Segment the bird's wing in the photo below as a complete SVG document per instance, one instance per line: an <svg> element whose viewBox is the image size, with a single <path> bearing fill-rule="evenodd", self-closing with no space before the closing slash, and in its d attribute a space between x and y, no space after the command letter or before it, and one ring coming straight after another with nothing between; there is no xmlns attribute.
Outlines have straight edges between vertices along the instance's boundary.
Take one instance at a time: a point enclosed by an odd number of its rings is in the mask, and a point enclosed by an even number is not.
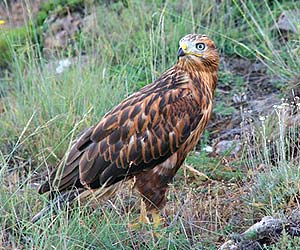
<svg viewBox="0 0 300 250"><path fill-rule="evenodd" d="M60 190L68 189L73 185L79 182L84 185L94 188L99 187L105 183L111 184L123 179L127 176L131 176L145 170L153 167L161 163L171 156L187 139L199 123L202 117L201 98L197 98L191 82L184 72L173 71L168 72L152 84L145 87L125 100L109 113L96 125L87 130L74 144L67 158L64 169L59 172L52 174L53 186ZM41 193L48 191L50 187L45 186L40 189Z"/></svg>

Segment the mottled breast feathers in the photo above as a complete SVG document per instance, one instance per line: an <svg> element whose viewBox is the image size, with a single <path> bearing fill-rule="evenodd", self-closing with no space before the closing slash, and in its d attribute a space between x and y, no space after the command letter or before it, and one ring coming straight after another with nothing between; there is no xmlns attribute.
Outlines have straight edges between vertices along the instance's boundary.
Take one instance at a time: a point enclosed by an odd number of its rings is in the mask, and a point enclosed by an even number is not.
<svg viewBox="0 0 300 250"><path fill-rule="evenodd" d="M53 173L50 179L54 189L63 190L80 185L92 188L96 188L105 184L111 184L125 178L154 167L163 162L179 149L199 124L208 105L207 101L202 98L207 98L193 82L185 71L178 69L174 66L154 82L129 97L105 115L99 123L85 131L73 145L67 157L65 167L61 166L61 170ZM42 193L50 190L50 185L43 185L39 191Z"/></svg>

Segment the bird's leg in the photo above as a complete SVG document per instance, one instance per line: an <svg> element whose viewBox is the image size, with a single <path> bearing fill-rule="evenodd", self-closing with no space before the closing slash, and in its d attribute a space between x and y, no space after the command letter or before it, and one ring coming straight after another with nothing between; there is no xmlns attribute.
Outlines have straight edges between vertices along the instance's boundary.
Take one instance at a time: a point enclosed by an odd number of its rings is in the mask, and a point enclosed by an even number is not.
<svg viewBox="0 0 300 250"><path fill-rule="evenodd" d="M148 212L151 216L151 220L153 225L153 230L152 232L155 239L158 239L162 237L162 235L159 228L160 228L161 224L162 226L163 224L164 219L160 216L159 210L154 208Z"/></svg>
<svg viewBox="0 0 300 250"><path fill-rule="evenodd" d="M145 202L141 199L141 204L139 220L137 223L130 224L130 228L135 229L139 229L141 225L146 224L151 225L149 224L153 224L153 228L156 229L162 224L163 220L160 215L158 210L157 209L153 209L147 212L146 206ZM151 221L148 216L149 214L151 217Z"/></svg>
<svg viewBox="0 0 300 250"><path fill-rule="evenodd" d="M156 229L160 226L163 221L163 217L162 219L159 213L159 210L155 209L153 209L147 212L145 201L141 200L141 209L139 222L142 223L149 224L153 224L154 229ZM149 215L151 215L151 222L148 216Z"/></svg>
<svg viewBox="0 0 300 250"><path fill-rule="evenodd" d="M139 222L141 223L150 224L150 221L148 216L147 215L146 205L144 201L143 200L142 198L141 200L140 216Z"/></svg>
<svg viewBox="0 0 300 250"><path fill-rule="evenodd" d="M140 229L143 224L149 224L151 223L148 216L147 215L146 205L144 201L143 200L142 198L141 201L140 214L138 222L133 223L131 224L130 222L129 227L132 229L137 230L135 229Z"/></svg>
<svg viewBox="0 0 300 250"><path fill-rule="evenodd" d="M154 229L156 229L160 226L163 221L163 219L160 215L158 210L156 209L154 209L150 211L151 217L152 215L152 220Z"/></svg>

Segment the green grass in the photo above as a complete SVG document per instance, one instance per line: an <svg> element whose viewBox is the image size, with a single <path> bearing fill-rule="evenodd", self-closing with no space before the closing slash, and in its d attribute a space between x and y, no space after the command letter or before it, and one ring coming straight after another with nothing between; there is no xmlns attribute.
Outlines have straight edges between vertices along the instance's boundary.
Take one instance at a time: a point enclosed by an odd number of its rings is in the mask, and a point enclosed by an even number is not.
<svg viewBox="0 0 300 250"><path fill-rule="evenodd" d="M0 48L1 52L0 57L0 67L4 68L8 66L12 61L14 57L14 52L15 54L18 50L22 50L25 49L29 42L30 42L32 35L29 24L27 26L15 28L13 29L1 29L0 38Z"/></svg>
<svg viewBox="0 0 300 250"><path fill-rule="evenodd" d="M253 189L253 197L255 197L255 202L271 205L270 210L272 213L276 211L283 210L289 205L293 205L297 200L299 189L300 172L299 168L300 164L299 157L299 125L297 121L291 119L292 115L295 111L299 113L300 109L299 105L292 105L286 102L274 108L274 113L267 117L261 117L261 126L254 129L254 135L252 139L246 134L248 143L253 147L248 147L248 166L256 173L254 178L256 184Z"/></svg>
<svg viewBox="0 0 300 250"><path fill-rule="evenodd" d="M262 60L267 67L266 76L277 81L283 94L295 86L300 64L299 49L299 34L291 34L288 44L279 44L277 33L272 29L281 10L300 8L298 1L248 1L244 4L237 1L223 1L218 5L213 1L146 1L128 0L128 6L121 2L87 5L95 11L97 23L92 33L78 33L73 48L61 53L61 57L72 56L79 51L79 55L71 67L59 75L42 54L43 44L37 44L41 22L26 31L26 38L33 34L22 47L18 45L18 38L9 37L10 65L10 72L1 78L0 90L4 111L0 115L0 237L0 248L15 247L29 249L182 249L215 249L233 231L240 232L258 218L254 216L281 214L285 215L292 197L298 197L299 158L283 156L290 145L288 138L295 139L299 132L295 130L296 123L288 134L282 132L283 121L272 117L261 126L253 125L255 137L246 137L245 152L237 162L223 163L228 155L211 158L202 152L193 154L188 158L187 163L208 177L199 179L184 169L180 170L175 182L170 188L166 217L170 226L161 229L159 240L153 238L151 226L135 233L126 226L138 216L138 206L124 203L137 200L124 191L110 202L103 203L95 212L76 207L72 213L62 212L56 217L49 216L34 224L30 222L31 216L47 204L47 198L36 193L36 185L42 181L38 179L39 173L54 166L61 159L71 142L82 129L95 123L112 107L131 93L149 83L175 63L179 38L188 33L196 32L209 34L218 46L222 57L240 57L250 60ZM220 75L219 88L230 88L229 97L246 90L243 76L225 70L222 63ZM221 92L216 94L218 101L214 111L221 116L231 116L235 110ZM237 225L227 219L234 209L244 217L244 225ZM297 240L285 236L278 245L291 249ZM44 18L48 11L44 9L38 18ZM280 142L273 147L269 145L270 141ZM264 204L259 209L252 204ZM274 136L274 130L279 132ZM277 154L271 154L274 149Z"/></svg>
<svg viewBox="0 0 300 250"><path fill-rule="evenodd" d="M251 187L248 194L244 196L245 202L255 210L259 209L264 215L269 215L286 220L290 215L292 211L299 208L299 184L300 174L299 169L300 165L299 152L299 123L295 118L295 114L299 116L300 107L298 99L295 98L296 102L284 102L280 105L274 107L274 112L266 117L260 117L260 126L252 125L252 135L247 130L244 135L247 146L246 158L247 164L251 178ZM299 249L299 238L294 238L284 232L279 242L267 249ZM248 120L249 124L254 121Z"/></svg>

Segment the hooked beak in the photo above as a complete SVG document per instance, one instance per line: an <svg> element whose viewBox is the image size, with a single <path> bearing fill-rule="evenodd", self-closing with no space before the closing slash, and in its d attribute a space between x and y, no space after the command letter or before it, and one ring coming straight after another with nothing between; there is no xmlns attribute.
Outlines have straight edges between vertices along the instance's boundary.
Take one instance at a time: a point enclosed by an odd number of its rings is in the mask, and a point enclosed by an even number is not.
<svg viewBox="0 0 300 250"><path fill-rule="evenodd" d="M178 52L177 56L178 54L178 59L183 56L185 56L185 53L181 47L180 47L178 51Z"/></svg>

